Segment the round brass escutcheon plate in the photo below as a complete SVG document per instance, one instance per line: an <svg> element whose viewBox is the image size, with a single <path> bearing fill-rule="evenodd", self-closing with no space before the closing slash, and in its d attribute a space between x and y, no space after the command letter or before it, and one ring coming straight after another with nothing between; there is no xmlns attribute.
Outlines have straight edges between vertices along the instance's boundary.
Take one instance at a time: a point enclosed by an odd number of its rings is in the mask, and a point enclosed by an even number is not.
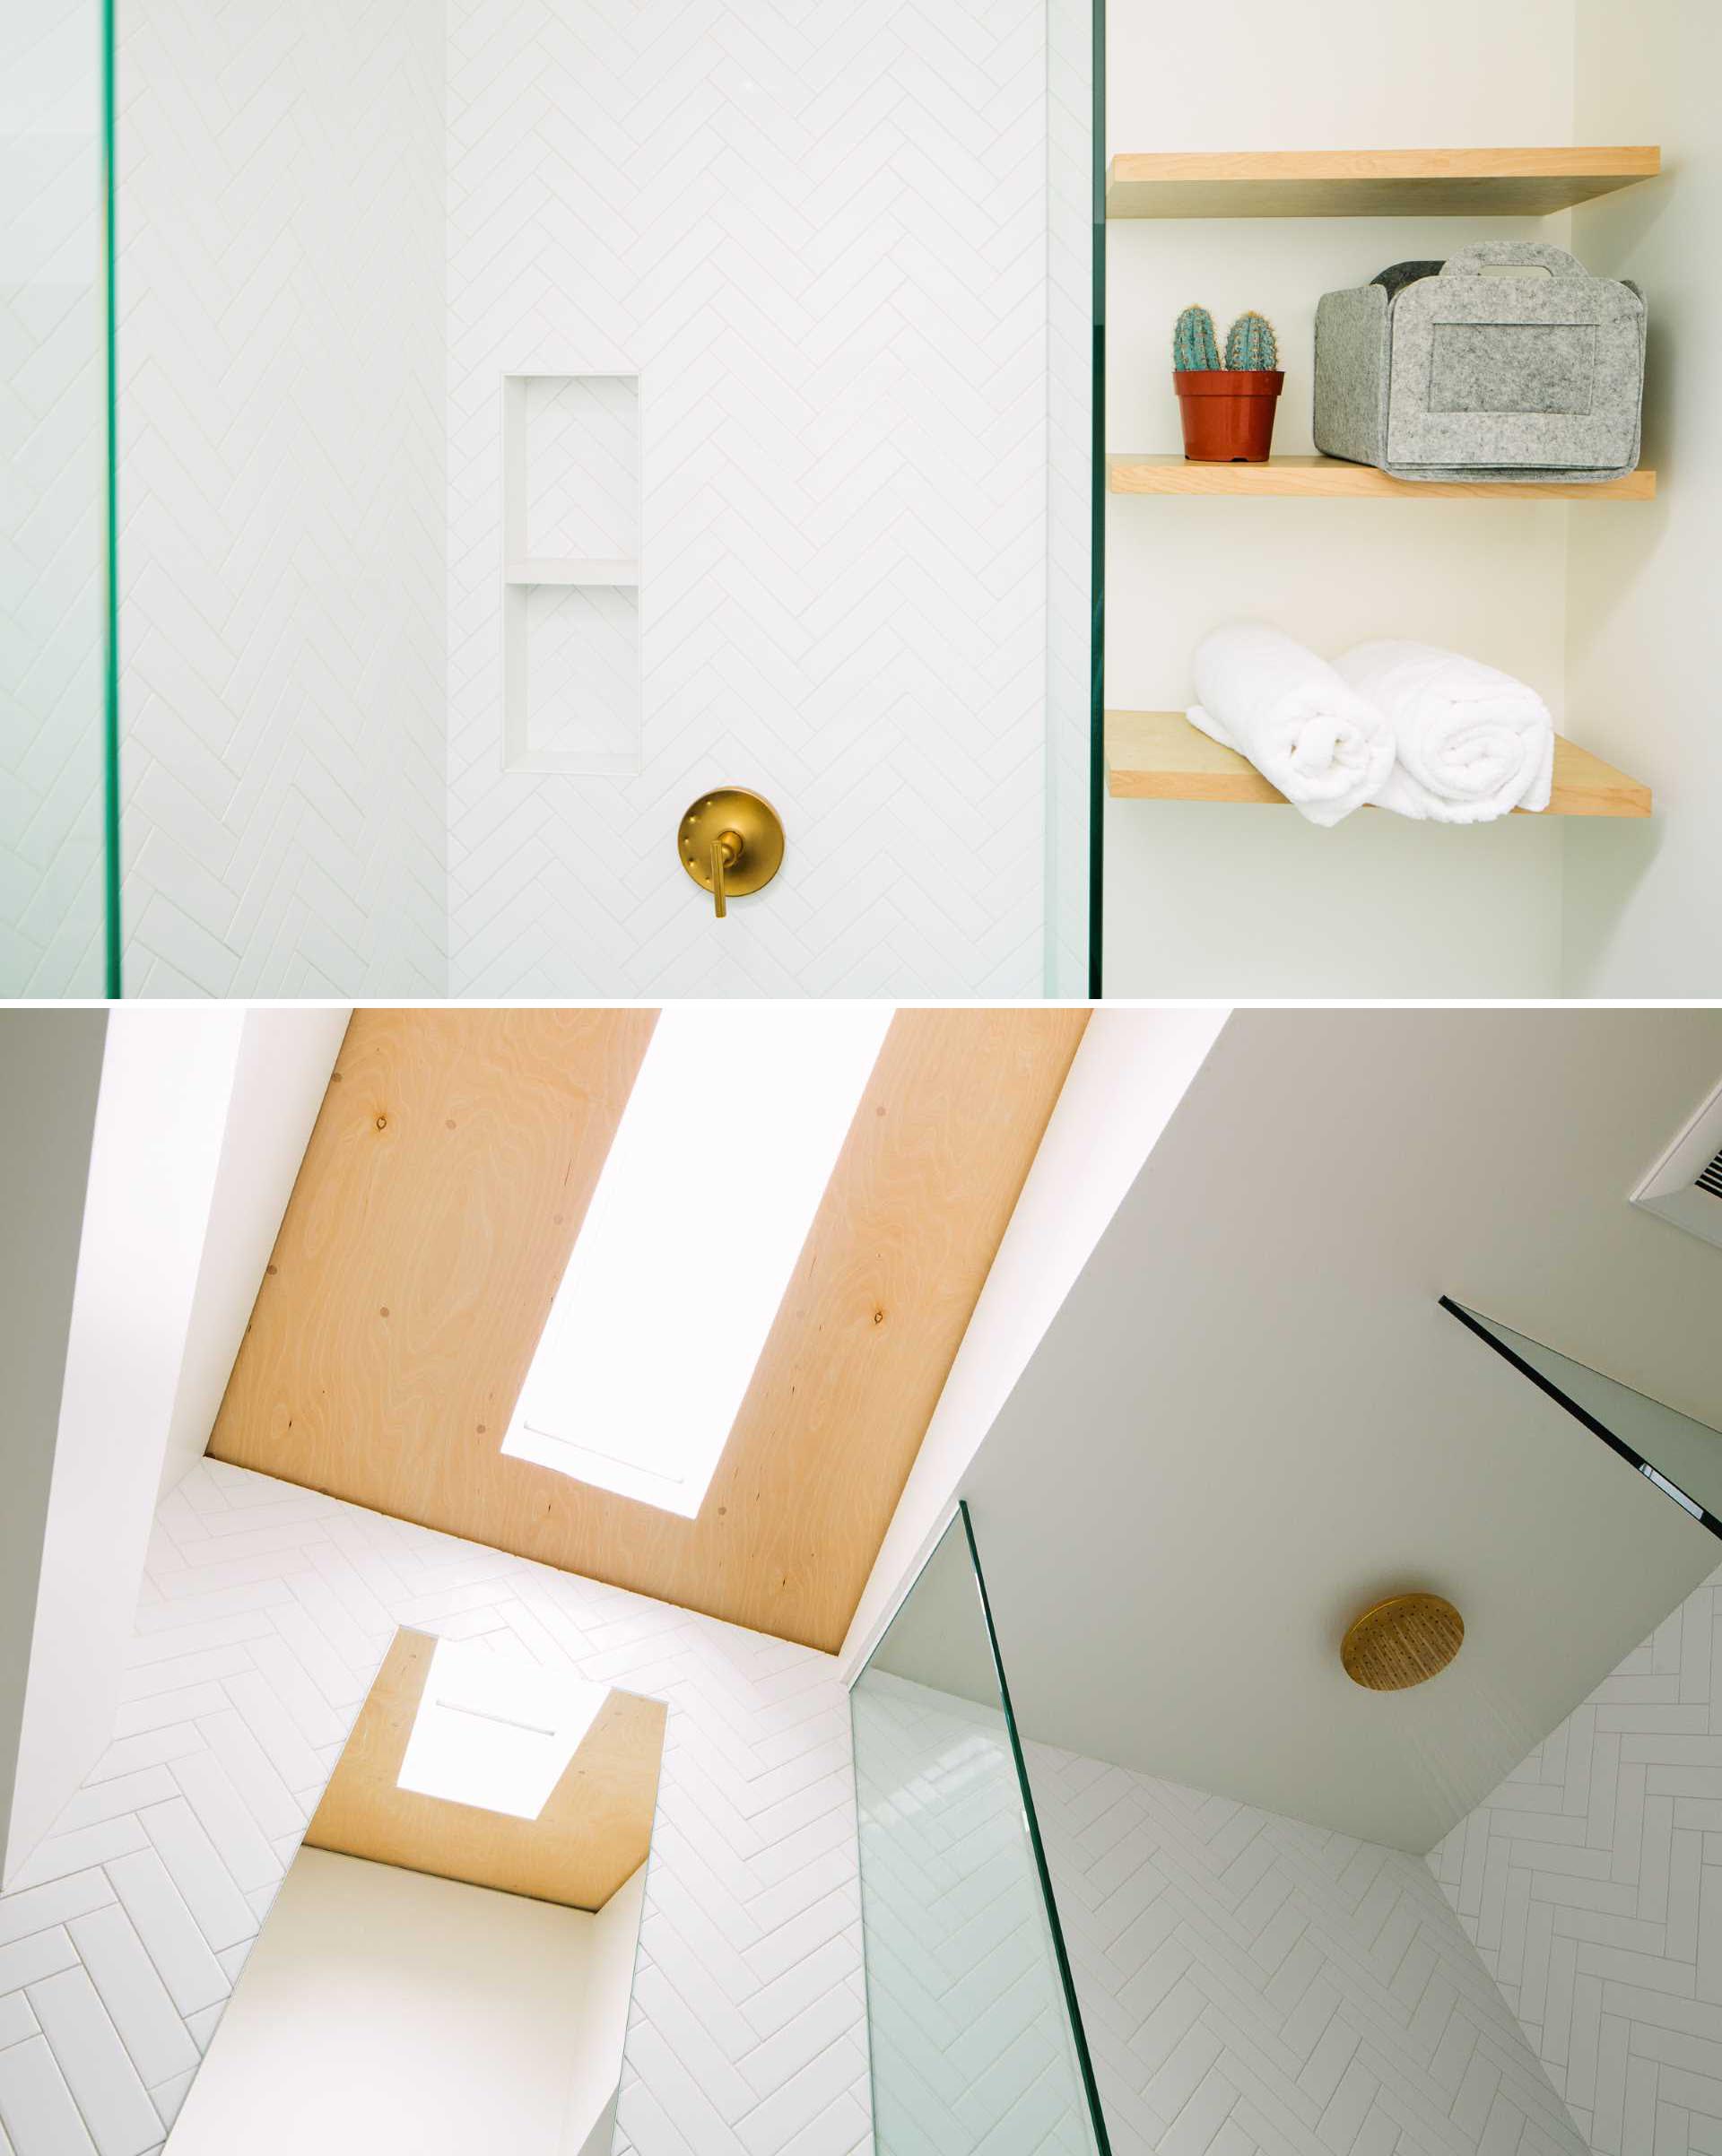
<svg viewBox="0 0 1722 2156"><path fill-rule="evenodd" d="M1362 1612L1348 1628L1341 1648L1345 1673L1358 1684L1374 1691L1396 1691L1419 1684L1439 1674L1457 1656L1465 1637L1465 1625L1458 1611L1444 1598L1429 1593L1411 1593L1391 1597Z"/></svg>
<svg viewBox="0 0 1722 2156"><path fill-rule="evenodd" d="M744 787L717 787L697 798L684 813L678 830L678 852L686 873L707 891L714 889L712 857L714 844L721 848L724 856L723 882L726 896L746 895L757 891L772 880L781 865L785 845L783 826L778 813L761 795Z"/></svg>

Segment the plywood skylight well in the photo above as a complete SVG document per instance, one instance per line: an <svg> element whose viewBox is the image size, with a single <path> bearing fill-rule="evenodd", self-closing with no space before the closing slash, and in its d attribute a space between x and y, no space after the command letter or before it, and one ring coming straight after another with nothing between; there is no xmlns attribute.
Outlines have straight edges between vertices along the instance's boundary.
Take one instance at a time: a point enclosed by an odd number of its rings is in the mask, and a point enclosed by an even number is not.
<svg viewBox="0 0 1722 2156"><path fill-rule="evenodd" d="M768 1005L706 1008L363 1009L354 1012L216 1422L210 1454L380 1511L830 1652L840 1646L1089 1018L1085 1009L883 1008L840 1086L780 1053ZM600 1186L622 1170L635 1106L662 1130L652 1224L583 1265L578 1248L603 1229ZM760 1258L753 1239L775 1177L794 1181L796 1218L772 1230L777 1256ZM648 1074L685 1016L711 1021L659 1065L677 1121L664 1128ZM796 1087L821 1097L823 1165L796 1137ZM516 1419L538 1426L544 1456L502 1448ZM796 1038L815 1033L805 1007L790 1011ZM576 1331L560 1342L559 1296ZM720 1310L735 1336L710 1339Z"/></svg>
<svg viewBox="0 0 1722 2156"><path fill-rule="evenodd" d="M532 1660L511 1634L453 1641L402 1626L395 1635L306 1831L307 1846L334 1854L596 1912L637 1872L649 1852L666 1717L665 1702L604 1684L573 1690L579 1681ZM439 1723L451 1713L466 1728L444 1741ZM503 1742L516 1722L520 1753L508 1757ZM536 1743L544 1752L528 1762L523 1748ZM432 1772L422 1773L428 1737Z"/></svg>
<svg viewBox="0 0 1722 2156"><path fill-rule="evenodd" d="M883 1041L892 1009L878 1003L822 1007L673 1006L661 1012L527 1374L501 1451L688 1518L697 1517Z"/></svg>

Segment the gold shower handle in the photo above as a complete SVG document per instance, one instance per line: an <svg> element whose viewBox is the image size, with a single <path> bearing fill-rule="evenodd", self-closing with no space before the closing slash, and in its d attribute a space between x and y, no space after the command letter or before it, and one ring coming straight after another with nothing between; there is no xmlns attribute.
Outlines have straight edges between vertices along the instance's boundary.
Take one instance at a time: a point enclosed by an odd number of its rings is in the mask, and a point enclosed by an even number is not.
<svg viewBox="0 0 1722 2156"><path fill-rule="evenodd" d="M725 830L715 835L712 842L710 858L711 888L714 895L716 918L726 918L726 870L738 865L744 848L741 836L733 830Z"/></svg>
<svg viewBox="0 0 1722 2156"><path fill-rule="evenodd" d="M726 785L700 795L685 811L677 832L677 852L683 870L691 880L712 894L716 919L726 918L729 898L756 893L771 882L782 864L785 844L782 821L770 803L752 790Z"/></svg>

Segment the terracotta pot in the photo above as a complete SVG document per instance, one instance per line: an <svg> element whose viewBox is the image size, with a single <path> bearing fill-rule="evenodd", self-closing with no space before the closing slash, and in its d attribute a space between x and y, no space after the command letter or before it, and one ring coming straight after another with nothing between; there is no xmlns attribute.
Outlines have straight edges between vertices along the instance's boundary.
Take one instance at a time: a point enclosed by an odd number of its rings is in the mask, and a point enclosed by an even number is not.
<svg viewBox="0 0 1722 2156"><path fill-rule="evenodd" d="M1283 370L1202 369L1173 372L1179 404L1187 460L1205 462L1265 461L1269 456L1276 404L1284 380Z"/></svg>

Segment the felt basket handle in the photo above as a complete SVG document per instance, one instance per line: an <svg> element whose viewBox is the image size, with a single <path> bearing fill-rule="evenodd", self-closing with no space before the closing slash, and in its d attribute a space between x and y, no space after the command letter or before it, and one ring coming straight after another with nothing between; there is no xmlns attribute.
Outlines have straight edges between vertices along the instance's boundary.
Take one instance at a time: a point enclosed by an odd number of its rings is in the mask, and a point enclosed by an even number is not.
<svg viewBox="0 0 1722 2156"><path fill-rule="evenodd" d="M1458 249L1446 260L1441 272L1442 276L1477 276L1485 265L1507 265L1546 268L1553 278L1588 280L1588 274L1570 252L1542 242L1528 240L1495 240L1479 242Z"/></svg>

